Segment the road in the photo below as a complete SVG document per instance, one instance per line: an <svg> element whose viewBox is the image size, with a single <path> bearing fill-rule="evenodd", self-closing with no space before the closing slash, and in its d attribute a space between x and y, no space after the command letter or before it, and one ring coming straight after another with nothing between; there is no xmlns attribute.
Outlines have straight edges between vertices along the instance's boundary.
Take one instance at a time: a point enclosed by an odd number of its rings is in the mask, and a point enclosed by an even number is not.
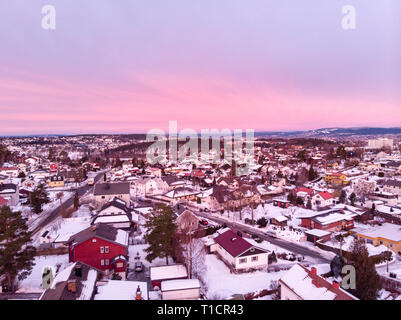
<svg viewBox="0 0 401 320"><path fill-rule="evenodd" d="M44 227L54 220L58 216L61 214L61 206L58 206L58 207L52 210L45 219L43 219L32 231L31 229L32 234L36 234L38 232ZM93 191L94 186L90 186L86 185L85 186L77 188L76 190L78 191L78 196L81 197L85 195L89 192ZM63 208L67 208L73 205L74 200L74 196L73 196L67 200L62 204ZM103 176L105 172L100 172L94 177L95 183L99 181ZM74 190L69 190L72 191Z"/></svg>
<svg viewBox="0 0 401 320"><path fill-rule="evenodd" d="M286 250L293 252L300 255L305 256L311 257L323 263L330 263L330 259L323 256L320 253L303 246L285 240L272 237L266 234L262 231L256 230L254 228L245 226L241 224L231 221L206 214L201 212L195 211L198 216L217 222L221 224L225 224L228 226L249 234L258 236L263 239Z"/></svg>

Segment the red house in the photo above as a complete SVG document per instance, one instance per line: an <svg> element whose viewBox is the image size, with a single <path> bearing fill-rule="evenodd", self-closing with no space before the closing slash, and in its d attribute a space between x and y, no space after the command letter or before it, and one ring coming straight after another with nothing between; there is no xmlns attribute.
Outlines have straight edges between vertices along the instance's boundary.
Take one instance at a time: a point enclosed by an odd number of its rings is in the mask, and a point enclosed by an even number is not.
<svg viewBox="0 0 401 320"><path fill-rule="evenodd" d="M354 221L352 216L334 212L330 213L319 214L314 216L304 217L301 218L301 226L310 229L316 229L329 231L336 232L343 230L351 230L354 226Z"/></svg>
<svg viewBox="0 0 401 320"><path fill-rule="evenodd" d="M124 280L127 267L128 245L128 232L113 227L106 224L96 224L70 237L67 243L69 247L69 262L82 262L98 270L104 271L106 275L114 273L118 273Z"/></svg>

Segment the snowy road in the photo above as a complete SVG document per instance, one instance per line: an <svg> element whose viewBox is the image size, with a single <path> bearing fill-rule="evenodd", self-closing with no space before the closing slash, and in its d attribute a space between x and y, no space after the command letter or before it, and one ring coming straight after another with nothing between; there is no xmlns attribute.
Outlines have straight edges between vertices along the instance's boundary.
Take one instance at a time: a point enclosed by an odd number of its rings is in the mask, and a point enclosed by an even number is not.
<svg viewBox="0 0 401 320"><path fill-rule="evenodd" d="M61 211L61 207L59 205L58 207L52 210L45 218L41 219L40 223L35 224L34 228L30 231L34 234L38 232L44 227L54 220L56 217L60 215ZM94 186L90 186L86 185L77 189L78 192L78 196L81 197L85 195L89 192L93 191ZM73 205L74 199L74 195L72 195L68 200L64 201L63 206L65 208L67 208ZM102 176L103 176L104 172L101 172L97 174L95 178L95 182L99 181Z"/></svg>

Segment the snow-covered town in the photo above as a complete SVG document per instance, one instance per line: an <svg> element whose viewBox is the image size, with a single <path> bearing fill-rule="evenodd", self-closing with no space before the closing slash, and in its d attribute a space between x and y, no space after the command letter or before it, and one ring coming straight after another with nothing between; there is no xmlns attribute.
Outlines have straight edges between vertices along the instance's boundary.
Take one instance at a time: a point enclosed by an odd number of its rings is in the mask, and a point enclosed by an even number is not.
<svg viewBox="0 0 401 320"><path fill-rule="evenodd" d="M317 139L304 138L290 139L255 137L253 162L247 175L237 175L236 171L246 160L247 154L236 154L231 165L225 159L209 164L197 159L154 165L148 163L146 153L149 144L143 136L106 135L102 136L78 136L2 138L0 142L0 181L1 299L78 300L309 300L355 300L360 299L401 300L401 143L399 138ZM356 271L356 286L347 285L346 266L353 266ZM369 272L371 283L360 283L358 272Z"/></svg>

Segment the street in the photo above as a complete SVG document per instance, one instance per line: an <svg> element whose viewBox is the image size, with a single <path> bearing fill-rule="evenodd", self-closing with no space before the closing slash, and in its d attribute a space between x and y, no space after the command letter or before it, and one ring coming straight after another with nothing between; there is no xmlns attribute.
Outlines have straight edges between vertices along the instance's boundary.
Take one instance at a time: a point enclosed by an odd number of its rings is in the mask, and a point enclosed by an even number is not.
<svg viewBox="0 0 401 320"><path fill-rule="evenodd" d="M52 210L45 219L43 219L32 231L31 229L32 234L36 234L38 232L44 227L45 227L51 222L58 216L61 214L61 206L58 206L58 207ZM86 185L75 190L79 191L78 192L78 196L80 197L84 196L87 192L92 192L94 188L94 186L90 186ZM67 208L73 205L74 201L74 196L73 196L67 200L62 204L63 208ZM104 172L101 172L96 175L94 179L95 183L99 181L102 176L103 178Z"/></svg>

